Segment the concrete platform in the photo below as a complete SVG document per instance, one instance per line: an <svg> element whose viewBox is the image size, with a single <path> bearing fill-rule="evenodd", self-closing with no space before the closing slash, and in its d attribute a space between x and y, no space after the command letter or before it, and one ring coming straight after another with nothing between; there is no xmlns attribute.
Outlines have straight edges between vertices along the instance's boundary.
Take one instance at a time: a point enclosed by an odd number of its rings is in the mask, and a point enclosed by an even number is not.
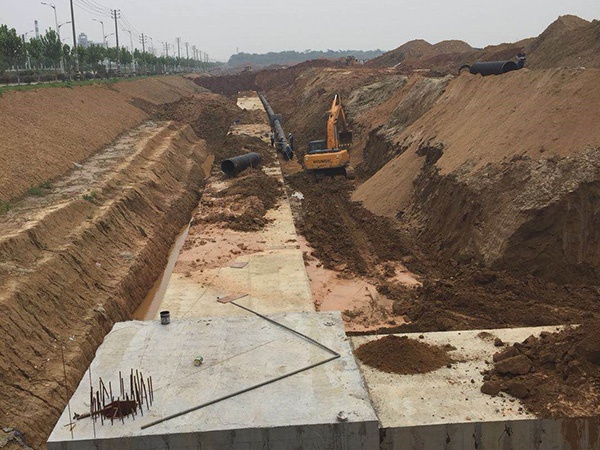
<svg viewBox="0 0 600 450"><path fill-rule="evenodd" d="M446 449L450 450L477 449L523 449L600 449L600 418L582 419L542 420L524 412L520 401L506 394L494 398L480 392L483 379L480 371L490 368L493 354L499 350L493 343L495 336L507 343L521 342L531 335L538 335L542 331L557 331L556 327L529 328L423 333L423 339L419 339L419 334L405 334L411 338L435 345L452 345L457 349L448 353L458 362L430 373L411 375L401 375L385 373L358 362L381 425L381 449ZM352 338L352 344L354 348L382 336L361 336Z"/></svg>
<svg viewBox="0 0 600 450"><path fill-rule="evenodd" d="M366 449L377 448L379 439L377 420L350 349L339 313L288 313L270 317L312 337L341 354L339 359L144 430L140 427L156 420L327 359L332 355L302 338L247 312L245 317L215 318L176 320L165 326L156 321L117 323L98 350L90 369L95 383L101 376L105 382L117 380L119 370L127 374L132 367L153 378L155 402L142 416L101 426L97 421L95 439L91 418L77 420L72 440L68 427L68 412L64 412L48 441L48 450L67 449L172 449L225 448L246 449L333 448ZM86 373L71 400L71 412L81 414L89 410L89 374ZM197 368L192 362L199 353L204 357L204 363ZM336 419L341 410L349 417L344 423Z"/></svg>

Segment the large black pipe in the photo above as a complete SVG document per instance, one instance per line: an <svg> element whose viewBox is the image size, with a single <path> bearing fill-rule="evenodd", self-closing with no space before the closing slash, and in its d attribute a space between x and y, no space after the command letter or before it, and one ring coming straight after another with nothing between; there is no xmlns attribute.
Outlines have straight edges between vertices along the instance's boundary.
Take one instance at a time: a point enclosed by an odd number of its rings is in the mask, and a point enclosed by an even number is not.
<svg viewBox="0 0 600 450"><path fill-rule="evenodd" d="M261 162L261 156L257 153L249 153L242 155L238 156L222 161L221 165L221 169L226 175L231 176L235 176L249 167L257 167Z"/></svg>
<svg viewBox="0 0 600 450"><path fill-rule="evenodd" d="M282 116L279 114L275 114L273 110L263 94L261 93L257 93L267 113L271 127L274 130L276 147L279 152L288 160L293 159L293 152L291 148L288 144L284 130L282 126Z"/></svg>
<svg viewBox="0 0 600 450"><path fill-rule="evenodd" d="M470 70L470 74L481 74L482 76L503 74L512 71L516 70L519 68L516 62L510 60L508 61L476 62L471 65Z"/></svg>

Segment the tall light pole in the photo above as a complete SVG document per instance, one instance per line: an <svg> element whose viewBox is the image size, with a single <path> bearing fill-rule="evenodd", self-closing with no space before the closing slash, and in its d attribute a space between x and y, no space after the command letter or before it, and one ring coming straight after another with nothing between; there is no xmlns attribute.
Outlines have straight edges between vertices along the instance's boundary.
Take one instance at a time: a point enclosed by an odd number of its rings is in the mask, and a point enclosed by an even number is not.
<svg viewBox="0 0 600 450"><path fill-rule="evenodd" d="M106 41L104 39L105 33L104 26L104 22L100 20L93 18L92 20L100 23L102 27L103 45L106 46Z"/></svg>
<svg viewBox="0 0 600 450"><path fill-rule="evenodd" d="M60 41L62 45L62 42L60 36L60 28L64 25L72 23L71 21L68 21L57 25L58 33L57 31L59 41Z"/></svg>
<svg viewBox="0 0 600 450"><path fill-rule="evenodd" d="M41 4L47 6L51 7L54 11L55 19L55 23L57 34L60 42L60 34L58 22L57 17L57 13L56 6L53 4L48 3L44 2L41 2Z"/></svg>

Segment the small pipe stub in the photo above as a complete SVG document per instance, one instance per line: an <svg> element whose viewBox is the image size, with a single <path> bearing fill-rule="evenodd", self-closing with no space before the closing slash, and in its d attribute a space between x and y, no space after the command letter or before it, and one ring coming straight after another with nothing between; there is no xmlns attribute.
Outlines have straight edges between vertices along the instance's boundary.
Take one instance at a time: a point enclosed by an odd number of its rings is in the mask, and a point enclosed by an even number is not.
<svg viewBox="0 0 600 450"><path fill-rule="evenodd" d="M161 324L164 325L168 325L170 322L170 312L168 311L162 311L160 312L160 316Z"/></svg>

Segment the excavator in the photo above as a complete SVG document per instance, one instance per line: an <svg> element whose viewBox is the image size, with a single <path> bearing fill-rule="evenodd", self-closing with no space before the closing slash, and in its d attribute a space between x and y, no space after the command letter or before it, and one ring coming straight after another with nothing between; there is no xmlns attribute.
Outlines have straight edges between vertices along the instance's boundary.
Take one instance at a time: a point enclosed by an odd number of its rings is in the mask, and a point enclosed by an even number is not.
<svg viewBox="0 0 600 450"><path fill-rule="evenodd" d="M327 139L308 142L308 151L304 158L304 166L306 171L314 174L317 180L321 177L327 175L343 175L348 179L355 179L354 170L350 165L350 159L348 151L352 143L352 133L349 129L340 95L336 94L332 103L327 123Z"/></svg>

